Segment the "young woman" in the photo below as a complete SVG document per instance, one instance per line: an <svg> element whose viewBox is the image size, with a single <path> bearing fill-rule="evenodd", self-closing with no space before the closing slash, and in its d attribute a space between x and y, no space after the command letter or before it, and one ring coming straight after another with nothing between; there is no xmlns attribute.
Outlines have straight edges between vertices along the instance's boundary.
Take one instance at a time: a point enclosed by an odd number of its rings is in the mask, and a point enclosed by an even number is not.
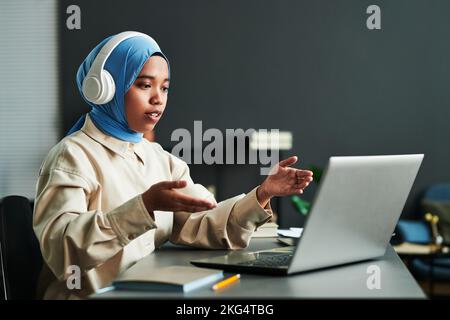
<svg viewBox="0 0 450 320"><path fill-rule="evenodd" d="M120 42L107 57L104 67L113 78L115 91L111 101L101 104L92 103L86 96L89 92L83 89L83 83L101 49L112 37L107 38L93 49L78 69L77 82L81 95L92 108L49 153L42 165L39 175L34 215L34 230L39 240L45 263L41 278L41 294L46 299L83 298L110 283L118 274L168 241L178 244L215 249L222 248L237 249L246 247L254 230L271 218L270 199L274 197L302 193L312 179L312 172L290 168L298 160L295 156L279 162L276 174L269 175L263 183L249 192L217 203L212 194L201 185L193 183L186 163L162 149L160 145L142 138L143 133L152 130L161 118L167 105L170 76L169 62L155 41L149 37L136 35ZM76 285L76 271L80 271L80 287Z"/></svg>

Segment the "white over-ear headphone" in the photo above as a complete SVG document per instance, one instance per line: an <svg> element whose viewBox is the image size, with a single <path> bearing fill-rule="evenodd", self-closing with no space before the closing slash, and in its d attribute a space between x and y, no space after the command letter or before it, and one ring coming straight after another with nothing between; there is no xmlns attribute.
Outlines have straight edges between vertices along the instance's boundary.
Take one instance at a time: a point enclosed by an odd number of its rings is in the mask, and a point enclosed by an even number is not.
<svg viewBox="0 0 450 320"><path fill-rule="evenodd" d="M113 99L115 92L115 83L113 78L109 72L103 69L106 61L116 46L120 44L123 41L129 38L139 36L145 37L154 43L155 47L159 49L159 47L155 40L146 34L132 31L127 31L118 34L113 37L105 44L97 55L92 64L87 75L83 80L82 89L83 94L86 100L95 104L105 104L109 102Z"/></svg>

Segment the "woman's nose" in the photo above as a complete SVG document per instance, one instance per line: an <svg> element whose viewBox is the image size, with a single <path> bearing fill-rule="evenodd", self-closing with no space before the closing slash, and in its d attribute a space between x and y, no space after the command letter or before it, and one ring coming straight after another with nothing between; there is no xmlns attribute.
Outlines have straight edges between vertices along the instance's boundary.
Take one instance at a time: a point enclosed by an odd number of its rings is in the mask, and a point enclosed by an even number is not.
<svg viewBox="0 0 450 320"><path fill-rule="evenodd" d="M162 104L162 100L161 93L157 92L153 93L150 99L150 103L154 105L157 105Z"/></svg>

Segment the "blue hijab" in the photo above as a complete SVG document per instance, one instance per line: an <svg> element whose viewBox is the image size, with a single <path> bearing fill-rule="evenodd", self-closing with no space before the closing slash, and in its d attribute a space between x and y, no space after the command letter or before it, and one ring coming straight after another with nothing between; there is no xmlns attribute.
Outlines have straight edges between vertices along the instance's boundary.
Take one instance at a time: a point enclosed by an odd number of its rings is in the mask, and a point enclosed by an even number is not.
<svg viewBox="0 0 450 320"><path fill-rule="evenodd" d="M112 52L106 62L104 67L113 77L116 87L115 94L112 100L106 104L98 105L90 102L85 99L82 92L82 83L101 48L114 36L110 36L98 44L89 54L80 66L78 70L76 80L79 91L86 103L90 105L93 109L88 114L98 129L107 134L121 140L136 143L142 141L143 133L136 132L129 128L125 110L125 103L124 99L125 95L141 71L143 66L151 56L156 54L162 56L169 64L168 60L157 45L156 46L145 37L135 37L129 38L121 42ZM86 114L84 114L69 131L66 135L69 135L76 131L80 130L85 122ZM170 65L169 67L169 79L170 77Z"/></svg>

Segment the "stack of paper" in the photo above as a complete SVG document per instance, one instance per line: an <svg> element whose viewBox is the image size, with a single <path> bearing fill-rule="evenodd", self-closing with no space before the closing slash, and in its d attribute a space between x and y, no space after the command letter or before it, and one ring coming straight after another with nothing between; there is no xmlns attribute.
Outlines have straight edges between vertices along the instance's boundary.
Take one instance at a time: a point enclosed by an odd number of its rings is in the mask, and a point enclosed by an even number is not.
<svg viewBox="0 0 450 320"><path fill-rule="evenodd" d="M277 233L282 236L287 237L296 238L300 238L301 235L303 231L303 228L300 228L292 227L289 229L279 229Z"/></svg>
<svg viewBox="0 0 450 320"><path fill-rule="evenodd" d="M272 222L267 222L269 223L266 223L257 228L257 230L253 233L252 237L254 238L267 237L277 237L278 226L277 224Z"/></svg>

